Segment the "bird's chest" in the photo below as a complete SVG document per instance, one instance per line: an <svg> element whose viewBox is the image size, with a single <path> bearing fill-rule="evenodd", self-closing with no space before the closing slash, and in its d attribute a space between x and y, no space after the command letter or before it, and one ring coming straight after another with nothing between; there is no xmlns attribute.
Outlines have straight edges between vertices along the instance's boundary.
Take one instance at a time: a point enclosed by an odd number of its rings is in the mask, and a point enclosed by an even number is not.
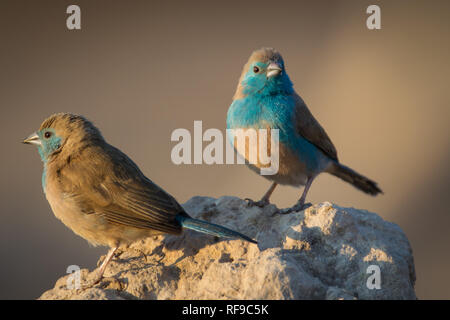
<svg viewBox="0 0 450 320"><path fill-rule="evenodd" d="M103 218L95 214L87 214L82 211L72 194L67 190L67 186L63 186L62 182L58 178L56 173L51 168L47 168L45 177L42 179L45 181L43 185L46 198L56 218L57 218L65 225L77 234L87 240L94 245L103 245L107 244L107 241L98 236L103 232L105 227Z"/></svg>
<svg viewBox="0 0 450 320"><path fill-rule="evenodd" d="M46 198L55 216L60 220L67 226L73 229L76 225L77 221L80 217L81 214L78 209L76 205L70 197L66 196L60 185L57 181L53 181L52 177L48 177L46 174L43 178L43 185Z"/></svg>
<svg viewBox="0 0 450 320"><path fill-rule="evenodd" d="M295 102L290 96L278 95L269 95L265 96L250 96L243 99L235 100L230 107L228 112L227 119L228 138L233 142L238 134L250 135L251 131L255 131L254 134L258 136L257 141L265 141L264 137L268 136L267 143L271 142L271 137L276 139L275 143L286 146L294 145L297 134L295 128L294 114L295 110ZM244 133L238 131L242 129ZM275 128L276 135L273 134Z"/></svg>
<svg viewBox="0 0 450 320"><path fill-rule="evenodd" d="M251 155L259 156L262 150L276 150L276 155L279 160L279 171L273 179L281 177L278 182L282 184L303 184L307 173L315 172L319 159L316 148L298 133L296 123L296 101L289 96L274 95L262 97L249 97L234 101L230 107L227 117L227 128L232 130L227 131L229 140L239 154L251 163ZM260 130L267 130L269 139L260 139L261 134ZM262 168L257 160L253 167ZM253 140L246 137L257 136ZM257 130L252 134L248 132L253 130ZM277 128L276 135L273 130ZM276 137L275 141L270 139ZM277 148L273 148L274 144Z"/></svg>
<svg viewBox="0 0 450 320"><path fill-rule="evenodd" d="M234 101L229 110L227 120L227 134L229 141L234 147L237 152L241 156L253 166L250 167L261 168L270 167L278 158L278 154L284 155L286 152L279 152L280 148L284 151L286 143L295 136L293 128L293 105L289 98L278 95L272 95L263 97L249 97ZM270 157L270 161L262 160Z"/></svg>
<svg viewBox="0 0 450 320"><path fill-rule="evenodd" d="M227 126L229 129L236 128L254 128L256 129L269 127L275 129L280 129L285 130L292 125L293 115L295 103L291 97L280 95L268 95L264 96L252 96L237 100L233 102L229 109L227 117Z"/></svg>

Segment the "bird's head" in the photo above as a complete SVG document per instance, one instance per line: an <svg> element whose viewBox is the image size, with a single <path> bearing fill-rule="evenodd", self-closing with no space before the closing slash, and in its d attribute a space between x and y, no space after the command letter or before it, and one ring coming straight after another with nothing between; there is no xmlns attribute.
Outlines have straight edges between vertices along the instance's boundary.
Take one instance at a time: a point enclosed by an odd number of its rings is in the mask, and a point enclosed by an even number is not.
<svg viewBox="0 0 450 320"><path fill-rule="evenodd" d="M283 58L279 52L272 48L263 48L253 52L248 61L245 65L242 72L234 99L240 99L253 94L267 95L271 95L279 93L284 93L288 94L292 92L292 84L286 72Z"/></svg>
<svg viewBox="0 0 450 320"><path fill-rule="evenodd" d="M59 113L51 116L42 123L39 129L23 141L23 143L37 145L39 153L44 163L62 153L68 155L79 150L85 144L95 141L99 142L104 141L102 136L98 129L89 121L82 116L65 113Z"/></svg>

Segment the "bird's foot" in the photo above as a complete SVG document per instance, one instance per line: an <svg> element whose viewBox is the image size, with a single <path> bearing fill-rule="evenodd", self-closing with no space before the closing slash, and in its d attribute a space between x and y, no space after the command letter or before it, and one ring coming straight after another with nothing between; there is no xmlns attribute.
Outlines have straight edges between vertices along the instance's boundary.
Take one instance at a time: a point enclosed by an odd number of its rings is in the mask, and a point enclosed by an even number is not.
<svg viewBox="0 0 450 320"><path fill-rule="evenodd" d="M247 201L247 206L250 207L256 206L262 208L270 204L269 200L264 198L258 201L255 201L251 199L247 198L245 198L245 201Z"/></svg>
<svg viewBox="0 0 450 320"><path fill-rule="evenodd" d="M308 208L313 205L310 203L300 203L300 202L290 208L281 209L277 211L277 213L282 214L288 214L294 212L298 212L304 210Z"/></svg>
<svg viewBox="0 0 450 320"><path fill-rule="evenodd" d="M105 277L101 269L98 268L88 275L88 277L81 285L78 289L85 290L89 289L94 287L102 289L108 289L123 290L127 285L115 276L109 276Z"/></svg>
<svg viewBox="0 0 450 320"><path fill-rule="evenodd" d="M87 280L81 285L81 289L84 290L91 288L97 284L100 283L103 278L103 275L98 268L92 272L93 276L94 277L89 277L89 279L85 279Z"/></svg>
<svg viewBox="0 0 450 320"><path fill-rule="evenodd" d="M114 258L119 259L120 259L120 256L127 250L121 249L117 249L114 254Z"/></svg>

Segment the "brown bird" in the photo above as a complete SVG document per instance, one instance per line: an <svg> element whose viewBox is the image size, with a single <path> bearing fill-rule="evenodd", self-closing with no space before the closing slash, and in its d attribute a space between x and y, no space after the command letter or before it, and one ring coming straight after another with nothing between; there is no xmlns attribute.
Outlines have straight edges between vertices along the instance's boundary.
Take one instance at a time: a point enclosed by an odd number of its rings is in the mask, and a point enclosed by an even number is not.
<svg viewBox="0 0 450 320"><path fill-rule="evenodd" d="M175 199L145 176L134 162L122 152L106 142L98 129L90 122L81 116L64 113L60 113L51 116L43 122L38 131L22 142L36 145L44 165L42 184L47 199L56 217L77 234L94 245L107 246L111 248L98 271L97 282L101 279L108 263L118 248L149 236L166 233L171 234L179 234L185 228L220 237L236 238L255 243L255 241L244 235L226 228L190 217Z"/></svg>

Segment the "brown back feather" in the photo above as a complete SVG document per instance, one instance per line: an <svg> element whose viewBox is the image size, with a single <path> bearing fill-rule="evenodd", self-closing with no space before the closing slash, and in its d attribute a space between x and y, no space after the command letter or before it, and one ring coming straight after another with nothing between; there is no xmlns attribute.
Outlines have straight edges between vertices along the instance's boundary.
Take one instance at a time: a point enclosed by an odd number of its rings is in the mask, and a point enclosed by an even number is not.
<svg viewBox="0 0 450 320"><path fill-rule="evenodd" d="M297 131L300 135L312 143L321 150L329 157L334 160L338 161L337 151L336 150L328 135L319 123L314 117L309 110L304 102L301 97L294 93L294 97L296 100L296 112L295 112Z"/></svg>

